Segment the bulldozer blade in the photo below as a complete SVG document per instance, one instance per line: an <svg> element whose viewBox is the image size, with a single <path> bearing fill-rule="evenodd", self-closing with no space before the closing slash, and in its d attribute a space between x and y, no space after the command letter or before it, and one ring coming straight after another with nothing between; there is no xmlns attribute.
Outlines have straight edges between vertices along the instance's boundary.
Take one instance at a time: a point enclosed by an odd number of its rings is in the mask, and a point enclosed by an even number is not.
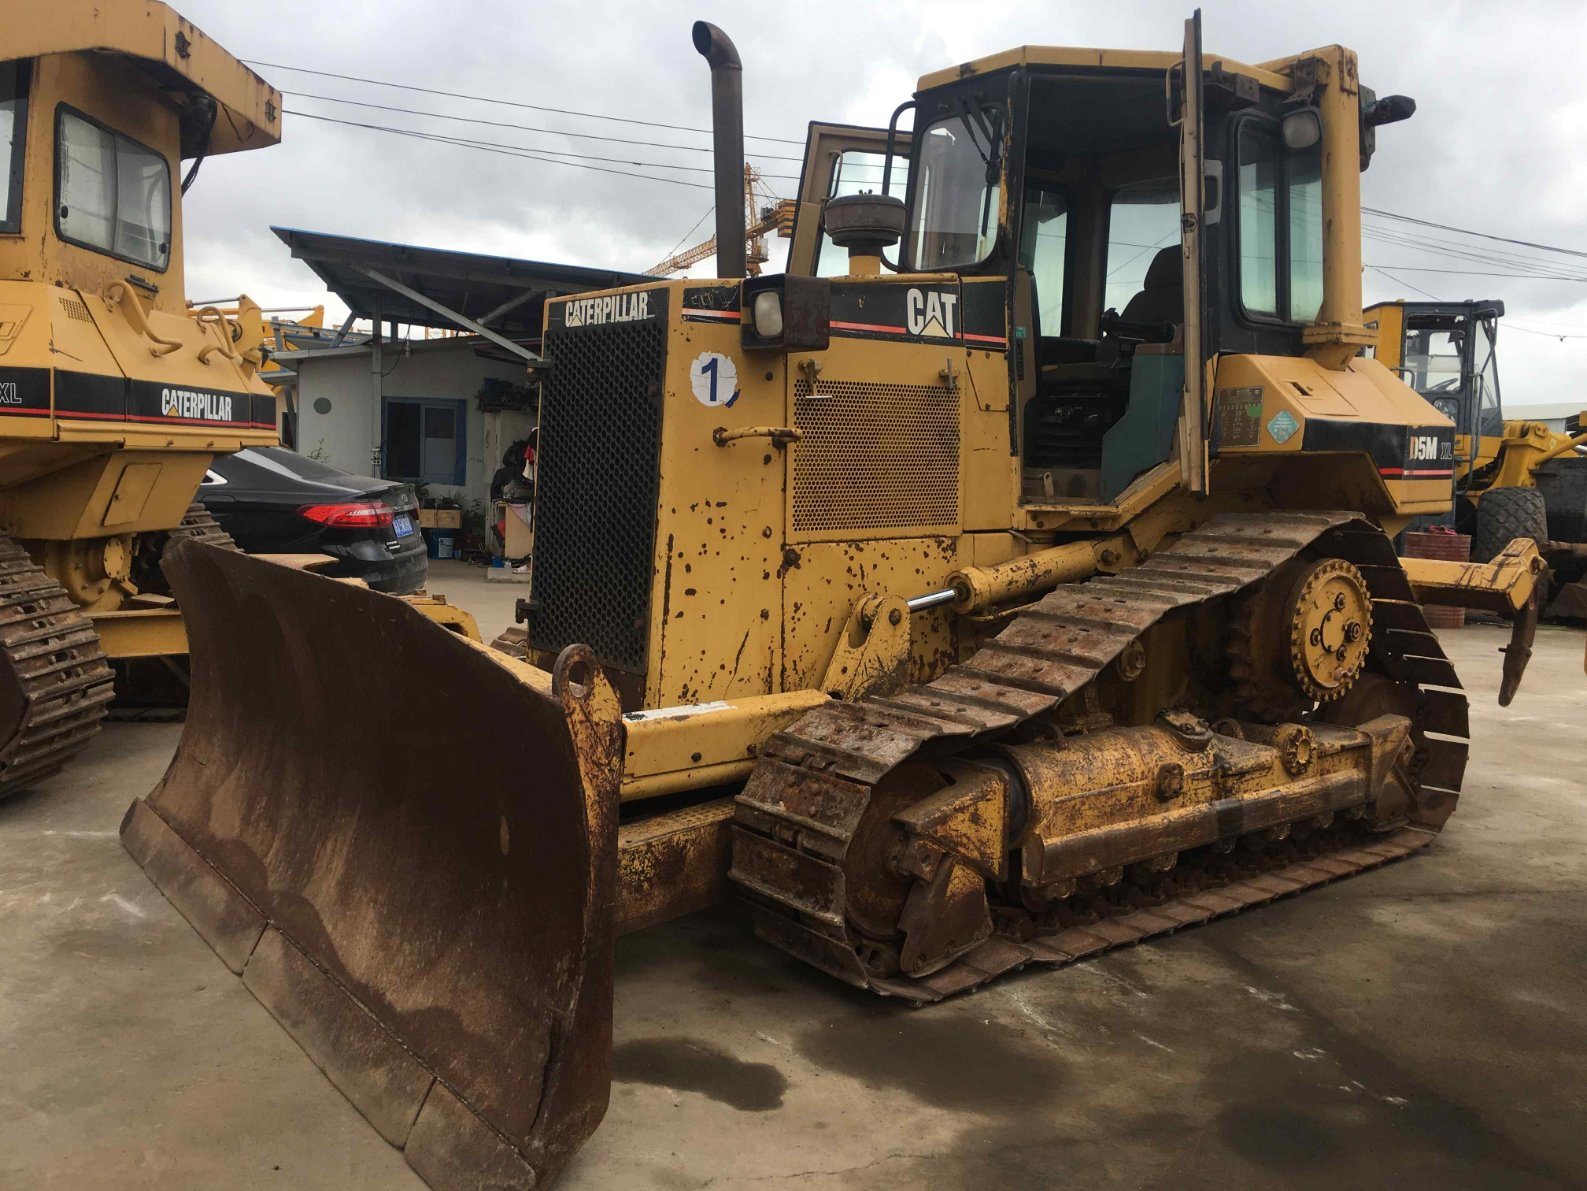
<svg viewBox="0 0 1587 1191"><path fill-rule="evenodd" d="M179 543L164 562L192 642L192 692L185 730L164 780L126 813L121 838L153 881L335 1084L432 1187L525 1187L549 1182L601 1121L610 1086L613 923L621 730L617 698L583 646L566 649L549 676L439 626L397 597L201 543Z"/></svg>

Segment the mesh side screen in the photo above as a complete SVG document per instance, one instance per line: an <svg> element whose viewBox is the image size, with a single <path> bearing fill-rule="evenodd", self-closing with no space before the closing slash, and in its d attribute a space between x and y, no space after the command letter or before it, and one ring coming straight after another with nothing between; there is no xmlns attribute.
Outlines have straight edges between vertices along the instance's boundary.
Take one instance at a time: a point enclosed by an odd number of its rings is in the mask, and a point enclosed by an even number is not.
<svg viewBox="0 0 1587 1191"><path fill-rule="evenodd" d="M657 503L665 323L664 319L548 331L544 352L555 361L542 391L529 639L536 648L554 652L573 643L587 644L605 664L634 672L645 671Z"/></svg>
<svg viewBox="0 0 1587 1191"><path fill-rule="evenodd" d="M92 324L93 320L89 311L84 303L74 298L60 298L61 307L70 318Z"/></svg>
<svg viewBox="0 0 1587 1191"><path fill-rule="evenodd" d="M925 525L955 524L959 516L959 398L947 386L879 384L821 380L813 394L807 380L795 381L795 424L804 432L793 457L793 523L795 532Z"/></svg>

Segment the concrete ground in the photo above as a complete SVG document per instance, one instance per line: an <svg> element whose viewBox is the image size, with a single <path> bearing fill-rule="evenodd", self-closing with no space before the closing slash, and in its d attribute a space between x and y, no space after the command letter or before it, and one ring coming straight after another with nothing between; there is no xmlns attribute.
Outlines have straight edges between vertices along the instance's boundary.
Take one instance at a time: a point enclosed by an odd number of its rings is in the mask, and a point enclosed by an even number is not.
<svg viewBox="0 0 1587 1191"><path fill-rule="evenodd" d="M1562 1187L1587 1185L1587 1022L1581 988L1587 967L1587 691L1580 633L1544 628L1526 686L1511 709L1495 706L1501 631L1478 627L1445 635L1474 695L1473 757L1460 810L1437 845L1419 857L1240 916L1057 972L1027 972L934 1008L913 1010L844 988L755 941L738 911L723 907L619 942L614 1080L606 1122L563 1177L565 1188L1176 1186ZM5 1188L405 1188L420 1184L143 877L115 836L123 809L158 780L181 729L171 725L114 724L69 773L0 806L0 1182ZM438 565L433 586L476 611L487 637L509 623L519 585L484 585L477 570Z"/></svg>

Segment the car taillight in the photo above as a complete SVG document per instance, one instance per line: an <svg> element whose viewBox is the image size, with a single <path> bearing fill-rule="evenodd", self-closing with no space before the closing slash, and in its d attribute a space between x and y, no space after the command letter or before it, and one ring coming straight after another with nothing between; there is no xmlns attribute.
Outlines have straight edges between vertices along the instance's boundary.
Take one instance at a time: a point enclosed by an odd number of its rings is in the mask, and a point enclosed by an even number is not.
<svg viewBox="0 0 1587 1191"><path fill-rule="evenodd" d="M321 504L305 506L298 510L300 516L327 526L341 528L375 528L392 526L394 514L390 506L382 502L359 502L355 503Z"/></svg>

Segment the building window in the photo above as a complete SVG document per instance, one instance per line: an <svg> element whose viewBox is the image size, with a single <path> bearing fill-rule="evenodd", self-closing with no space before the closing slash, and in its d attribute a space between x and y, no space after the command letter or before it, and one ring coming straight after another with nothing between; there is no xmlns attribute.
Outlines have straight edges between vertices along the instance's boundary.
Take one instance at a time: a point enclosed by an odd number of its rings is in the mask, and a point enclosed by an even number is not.
<svg viewBox="0 0 1587 1191"><path fill-rule="evenodd" d="M382 448L384 477L423 483L461 485L465 482L466 456L465 450L466 402L461 400L423 399L389 397L384 399L384 434Z"/></svg>
<svg viewBox="0 0 1587 1191"><path fill-rule="evenodd" d="M172 215L170 165L162 155L63 106L57 114L57 229L62 240L161 271L169 264Z"/></svg>

